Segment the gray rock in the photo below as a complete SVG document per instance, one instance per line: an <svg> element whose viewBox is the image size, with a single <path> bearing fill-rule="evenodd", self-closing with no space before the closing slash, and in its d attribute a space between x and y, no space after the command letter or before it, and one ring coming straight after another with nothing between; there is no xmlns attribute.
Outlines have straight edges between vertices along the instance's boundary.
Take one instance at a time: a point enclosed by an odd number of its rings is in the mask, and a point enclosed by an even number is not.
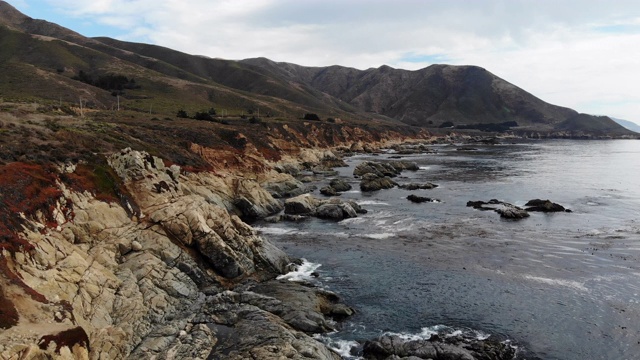
<svg viewBox="0 0 640 360"><path fill-rule="evenodd" d="M526 218L530 216L526 210L511 204L494 199L493 199L488 202L480 201L471 201L467 202L467 207L472 207L479 210L490 210L494 211L504 218L516 220Z"/></svg>
<svg viewBox="0 0 640 360"><path fill-rule="evenodd" d="M352 187L346 180L340 179L332 179L329 185L338 192L343 192L348 191L352 189Z"/></svg>
<svg viewBox="0 0 640 360"><path fill-rule="evenodd" d="M336 203L338 204L330 203L319 206L316 212L316 216L320 218L336 220L338 221L346 218L350 218L357 217L357 213L349 203Z"/></svg>
<svg viewBox="0 0 640 360"><path fill-rule="evenodd" d="M326 196L337 196L338 194L337 190L334 187L330 186L325 186L320 189L320 193Z"/></svg>
<svg viewBox="0 0 640 360"><path fill-rule="evenodd" d="M549 200L534 199L529 201L525 204L527 211L542 212L571 212L571 210L567 209L561 205L554 203Z"/></svg>
<svg viewBox="0 0 640 360"><path fill-rule="evenodd" d="M433 183L428 182L422 184L416 183L412 183L399 185L399 189L400 188L407 190L416 190L421 189L425 190L432 189L438 187L438 185Z"/></svg>
<svg viewBox="0 0 640 360"><path fill-rule="evenodd" d="M380 177L371 173L366 173L363 177L360 183L360 187L361 191L366 192L392 188L398 184L393 181L388 176Z"/></svg>
<svg viewBox="0 0 640 360"><path fill-rule="evenodd" d="M437 336L433 336L429 339L419 340L405 340L395 335L384 335L375 340L368 341L364 344L363 351L364 359L423 359L466 360L489 359L502 360L513 359L516 350L508 345L497 341L489 340L469 340L458 337L454 337L443 339Z"/></svg>
<svg viewBox="0 0 640 360"><path fill-rule="evenodd" d="M296 197L285 200L284 208L285 214L303 215L308 214L314 214L317 206L317 200L309 195L301 195Z"/></svg>

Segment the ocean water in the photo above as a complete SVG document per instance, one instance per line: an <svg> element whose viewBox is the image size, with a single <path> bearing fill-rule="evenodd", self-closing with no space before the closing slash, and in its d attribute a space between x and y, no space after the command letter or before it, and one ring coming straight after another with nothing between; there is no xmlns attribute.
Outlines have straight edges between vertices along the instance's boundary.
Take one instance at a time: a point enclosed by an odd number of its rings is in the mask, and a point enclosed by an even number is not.
<svg viewBox="0 0 640 360"><path fill-rule="evenodd" d="M640 141L562 141L558 140L476 147L477 151L459 151L454 146L436 146L437 154L409 155L401 158L419 163L420 171L405 171L396 181L400 183L429 181L439 184L437 189L408 191L397 188L370 193L358 192L358 180L352 177L353 167L364 160L385 160L395 155L391 152L379 156L361 155L347 159L348 168L339 168L340 176L351 181L355 189L341 196L358 201L370 213L339 222L311 219L302 223L254 224L261 234L291 254L307 260L306 269L313 269L320 277L305 277L302 272L290 275L291 280L305 278L340 294L345 301L356 309L357 314L343 323L340 331L320 337L346 357L356 359L362 342L390 331L409 337L425 337L434 332L483 338L492 337L518 347L518 359L640 359ZM518 205L535 198L549 199L570 209L571 213L531 213L531 217L518 221L502 220L497 213L465 207L468 200L489 200L494 198ZM412 204L405 197L412 193L439 199L439 203ZM330 179L320 179L317 185L323 186Z"/></svg>

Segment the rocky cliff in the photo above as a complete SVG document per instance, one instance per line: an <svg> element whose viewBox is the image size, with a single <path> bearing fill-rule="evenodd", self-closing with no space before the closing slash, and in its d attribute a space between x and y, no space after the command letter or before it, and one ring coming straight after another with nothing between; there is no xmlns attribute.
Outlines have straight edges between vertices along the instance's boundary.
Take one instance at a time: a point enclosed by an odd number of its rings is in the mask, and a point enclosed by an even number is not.
<svg viewBox="0 0 640 360"><path fill-rule="evenodd" d="M310 335L334 330L334 321L354 313L334 293L274 278L295 268L295 261L258 234L240 218L261 218L283 210L283 201L276 198L306 191L303 184L290 175L304 168L333 166L340 161L331 149L363 149L363 140L371 146L392 144L408 139L398 133L344 126L334 133L320 125L280 126L267 138L235 135L246 140L241 148L211 147L192 143L187 150L207 164L206 169L186 168L140 150L124 149L104 154L106 162L104 169L86 160L30 163L13 161L0 166L0 187L3 222L0 231L0 357L12 359L223 358L237 359L274 357L331 359L340 357ZM428 133L415 133L412 137L427 138Z"/></svg>

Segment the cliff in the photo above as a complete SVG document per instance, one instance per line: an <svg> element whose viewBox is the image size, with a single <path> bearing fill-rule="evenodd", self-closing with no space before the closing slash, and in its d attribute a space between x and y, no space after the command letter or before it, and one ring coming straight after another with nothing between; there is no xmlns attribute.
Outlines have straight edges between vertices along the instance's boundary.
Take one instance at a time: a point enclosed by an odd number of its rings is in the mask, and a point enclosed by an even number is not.
<svg viewBox="0 0 640 360"><path fill-rule="evenodd" d="M273 357L330 359L339 357L310 335L334 330L330 319L340 319L354 312L330 292L274 278L293 269L296 262L259 235L241 218L260 218L281 211L284 203L276 197L306 192L303 184L287 173L340 163L332 149L349 149L393 144L412 138L429 138L426 132L403 134L379 128L371 129L322 123L265 123L269 136L261 132L229 132L226 126L208 128L205 138L223 137L227 141L189 142L178 148L168 140L144 132L145 121L131 125L113 120L100 126L104 135L115 136L128 127L138 134L130 142L140 149L115 149L115 145L95 136L98 122L79 117L42 117L27 104L11 104L13 113L0 114L5 159L0 168L0 208L2 219L0 245L0 353L2 358L38 359L43 358L77 359L120 358L269 358ZM102 153L80 155L77 147L62 147L52 154L35 144L57 143L73 134L74 144L105 141ZM15 130L38 136L39 140L14 142L5 141ZM151 155L144 148L167 154L167 159ZM59 126L50 130L54 118ZM192 165L176 164L181 159Z"/></svg>

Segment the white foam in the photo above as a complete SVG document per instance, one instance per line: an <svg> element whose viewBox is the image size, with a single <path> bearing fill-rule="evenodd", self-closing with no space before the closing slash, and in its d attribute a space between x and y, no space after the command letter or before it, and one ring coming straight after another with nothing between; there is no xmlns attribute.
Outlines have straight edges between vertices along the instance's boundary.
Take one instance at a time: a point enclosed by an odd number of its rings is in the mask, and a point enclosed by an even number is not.
<svg viewBox="0 0 640 360"><path fill-rule="evenodd" d="M360 344L356 341L348 340L334 339L324 335L318 334L314 334L313 338L324 343L328 347L340 355L342 359L352 360L361 359L362 358L352 354L352 350L360 348Z"/></svg>
<svg viewBox="0 0 640 360"><path fill-rule="evenodd" d="M588 292L588 288L582 283L575 281L558 279L554 279L534 276L530 275L525 275L524 278L535 281L551 285L567 287L572 288L576 290Z"/></svg>
<svg viewBox="0 0 640 360"><path fill-rule="evenodd" d="M388 238L393 237L397 234L394 233L379 233L375 234L364 234L363 236L367 238L376 239L384 239Z"/></svg>
<svg viewBox="0 0 640 360"><path fill-rule="evenodd" d="M257 231L262 234L277 235L281 235L298 234L305 235L309 233L307 232L300 231L297 229L290 228L274 227L270 226L268 227L256 226L252 227Z"/></svg>
<svg viewBox="0 0 640 360"><path fill-rule="evenodd" d="M420 165L419 170L428 170L432 168L429 166L421 166Z"/></svg>
<svg viewBox="0 0 640 360"><path fill-rule="evenodd" d="M354 224L361 223L367 221L367 219L362 217L354 217L356 218L351 218L345 219L339 222L339 224L344 225L350 224Z"/></svg>
<svg viewBox="0 0 640 360"><path fill-rule="evenodd" d="M297 266L295 270L277 277L278 280L283 279L300 282L309 281L315 278L311 275L321 266L321 264L315 263L310 262L303 258L302 260L302 264Z"/></svg>
<svg viewBox="0 0 640 360"><path fill-rule="evenodd" d="M351 353L352 350L358 348L359 344L355 341L341 340L336 340L338 341L333 341L328 344L329 348L330 348L339 354L342 358L347 359L356 359Z"/></svg>
<svg viewBox="0 0 640 360"><path fill-rule="evenodd" d="M365 200L361 201L357 201L358 205L376 205L389 206L390 204L385 202L372 200Z"/></svg>
<svg viewBox="0 0 640 360"><path fill-rule="evenodd" d="M418 333L396 333L388 332L384 335L395 335L406 341L425 340L429 340L434 335L442 336L447 338L452 337L463 337L469 339L479 340L480 341L488 339L491 335L481 331L470 329L457 329L444 325L434 325L436 326L425 327Z"/></svg>

